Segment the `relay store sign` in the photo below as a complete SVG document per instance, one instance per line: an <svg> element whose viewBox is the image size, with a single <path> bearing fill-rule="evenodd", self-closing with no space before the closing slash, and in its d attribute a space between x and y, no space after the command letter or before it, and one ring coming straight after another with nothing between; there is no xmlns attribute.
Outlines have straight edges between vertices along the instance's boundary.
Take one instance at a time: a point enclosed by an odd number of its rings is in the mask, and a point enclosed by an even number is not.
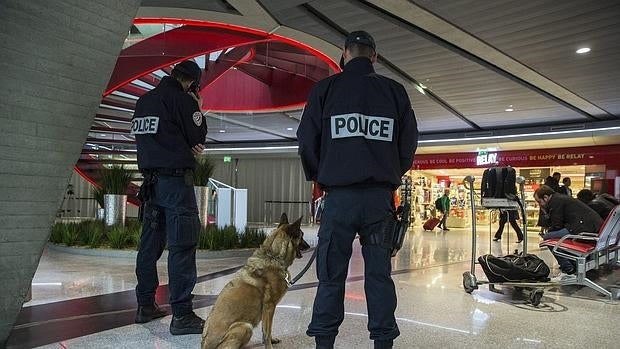
<svg viewBox="0 0 620 349"><path fill-rule="evenodd" d="M477 166L488 165L492 165L497 163L497 154L496 152L492 152L488 153L487 151L479 151L476 160L476 164Z"/></svg>
<svg viewBox="0 0 620 349"><path fill-rule="evenodd" d="M487 153L485 158L477 153L430 154L415 155L412 169L448 169L485 167L496 166L531 167L543 167L554 166L606 164L608 168L620 168L620 145L611 145L607 146L601 146L532 150L511 151Z"/></svg>

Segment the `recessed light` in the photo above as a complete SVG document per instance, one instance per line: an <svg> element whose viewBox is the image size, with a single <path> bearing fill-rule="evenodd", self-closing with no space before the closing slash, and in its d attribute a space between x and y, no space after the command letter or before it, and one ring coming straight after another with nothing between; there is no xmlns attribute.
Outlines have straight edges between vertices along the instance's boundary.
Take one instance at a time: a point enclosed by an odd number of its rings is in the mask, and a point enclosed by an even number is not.
<svg viewBox="0 0 620 349"><path fill-rule="evenodd" d="M218 131L220 132L218 133L225 133L226 131L222 129Z"/></svg>
<svg viewBox="0 0 620 349"><path fill-rule="evenodd" d="M576 53L581 54L587 53L591 51L592 50L588 47L585 47L581 48L580 47L577 51L576 49Z"/></svg>
<svg viewBox="0 0 620 349"><path fill-rule="evenodd" d="M287 129L288 131L292 131L294 129L292 127L288 127Z"/></svg>
<svg viewBox="0 0 620 349"><path fill-rule="evenodd" d="M512 108L508 108L504 110L507 112L511 112L515 110Z"/></svg>

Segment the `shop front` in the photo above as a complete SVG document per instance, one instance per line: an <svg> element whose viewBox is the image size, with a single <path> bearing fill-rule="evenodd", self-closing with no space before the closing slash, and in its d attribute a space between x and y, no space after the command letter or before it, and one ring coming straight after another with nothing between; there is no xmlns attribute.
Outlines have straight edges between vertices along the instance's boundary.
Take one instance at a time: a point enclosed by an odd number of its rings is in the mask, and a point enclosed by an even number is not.
<svg viewBox="0 0 620 349"><path fill-rule="evenodd" d="M449 189L452 206L447 223L448 227L463 228L471 226L471 207L468 190L462 180L469 174L475 177L474 186L478 207L482 174L486 168L497 166L511 166L515 168L517 175L525 178L526 207L528 219L528 225L533 226L537 222L539 209L533 198L534 191L543 184L546 178L556 172L561 173L560 186L565 178L569 178L573 198L582 189L590 189L596 192L605 192L620 197L620 145L508 151L497 151L489 149L468 153L440 154L428 154L416 155L412 168L406 175L411 182L411 192L413 206L412 213L416 222L422 222L436 214L434 207L434 200L443 194L445 188ZM477 224L488 224L495 219L492 211L480 209L476 211Z"/></svg>

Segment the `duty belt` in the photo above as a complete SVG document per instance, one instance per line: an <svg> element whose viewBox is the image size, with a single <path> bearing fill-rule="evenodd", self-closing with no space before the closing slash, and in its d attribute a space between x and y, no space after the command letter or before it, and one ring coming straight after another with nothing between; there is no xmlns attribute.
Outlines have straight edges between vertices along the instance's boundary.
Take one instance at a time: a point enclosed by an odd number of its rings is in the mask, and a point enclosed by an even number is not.
<svg viewBox="0 0 620 349"><path fill-rule="evenodd" d="M146 177L147 175L154 176L168 176L181 177L185 176L188 171L192 171L193 170L189 169L167 168L156 168L152 169L145 169L141 171L144 176Z"/></svg>

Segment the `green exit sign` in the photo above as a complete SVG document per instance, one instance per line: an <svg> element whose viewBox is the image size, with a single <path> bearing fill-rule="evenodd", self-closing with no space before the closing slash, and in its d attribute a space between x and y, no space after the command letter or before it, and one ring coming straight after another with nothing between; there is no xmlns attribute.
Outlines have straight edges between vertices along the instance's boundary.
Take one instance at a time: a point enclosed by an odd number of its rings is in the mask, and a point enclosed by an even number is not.
<svg viewBox="0 0 620 349"><path fill-rule="evenodd" d="M232 159L231 156L224 156L223 160L224 160L225 163L230 163Z"/></svg>

